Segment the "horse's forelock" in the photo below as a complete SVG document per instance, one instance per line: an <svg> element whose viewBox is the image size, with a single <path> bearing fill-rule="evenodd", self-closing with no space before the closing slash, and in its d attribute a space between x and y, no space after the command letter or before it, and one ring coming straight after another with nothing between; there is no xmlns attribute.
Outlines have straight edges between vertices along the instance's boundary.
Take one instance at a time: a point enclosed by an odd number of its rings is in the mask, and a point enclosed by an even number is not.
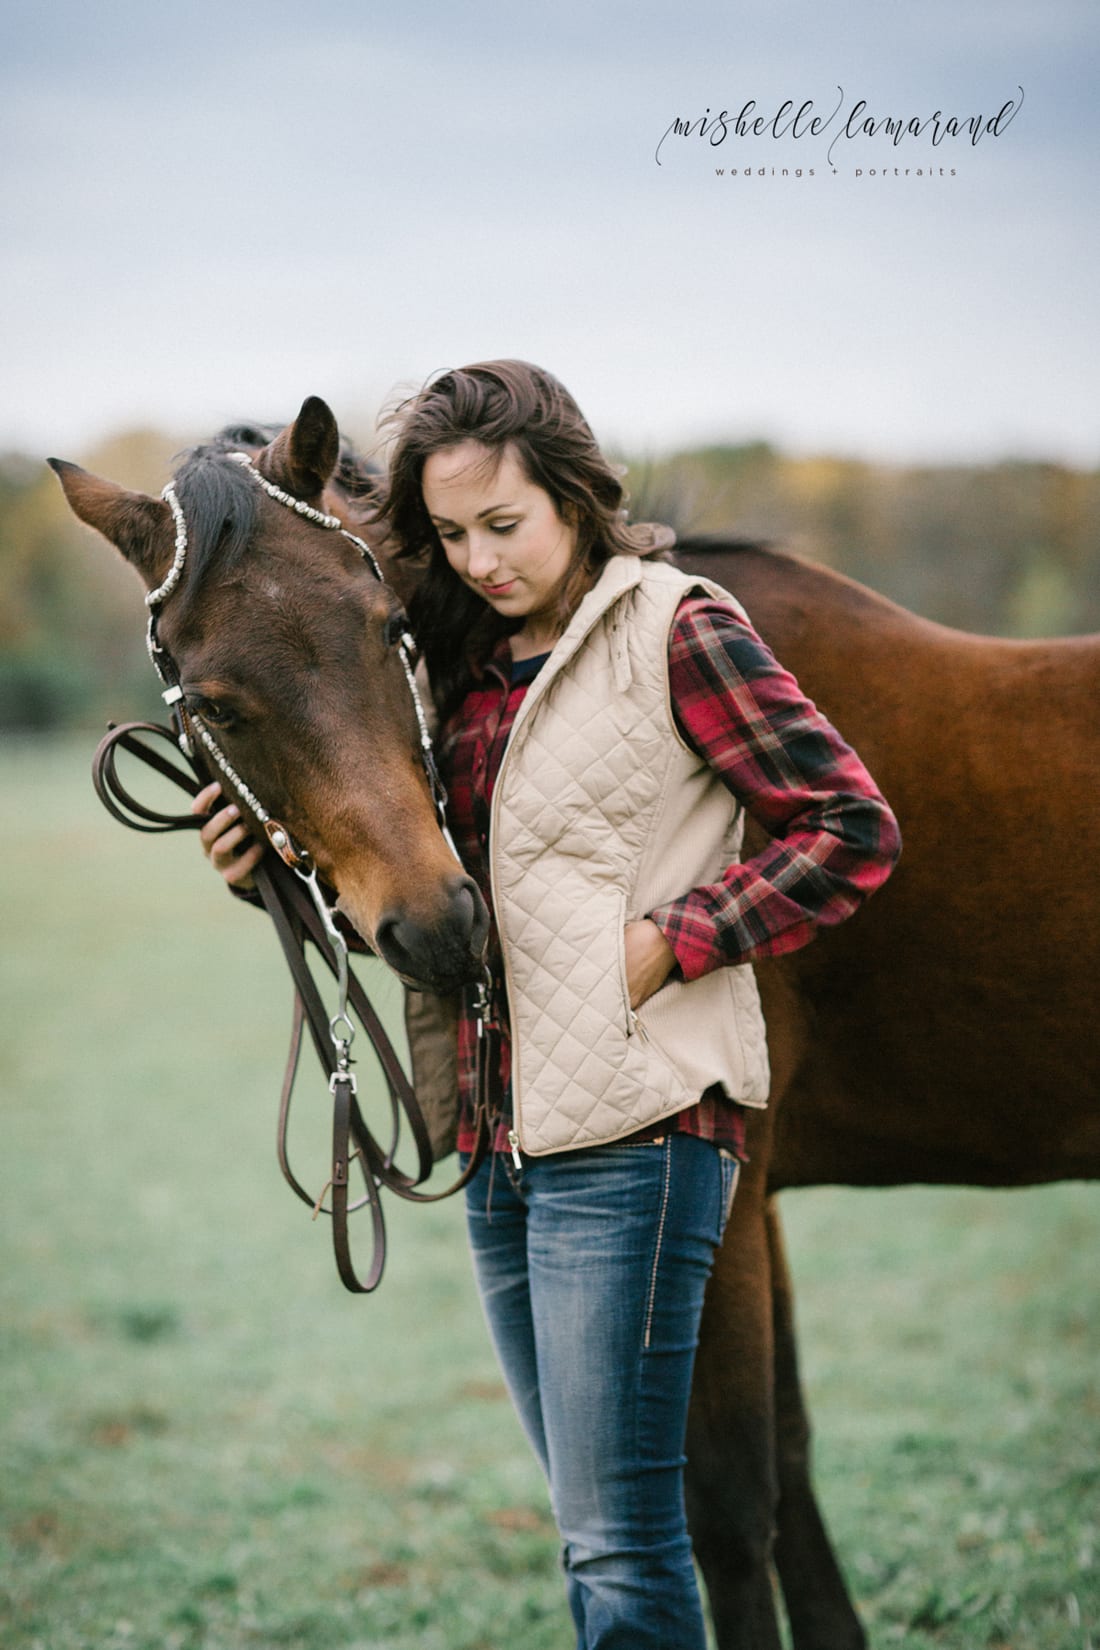
<svg viewBox="0 0 1100 1650"><path fill-rule="evenodd" d="M256 524L258 500L255 484L242 467L225 457L230 447L218 444L197 447L188 453L175 475L176 492L187 523L188 539L188 586L193 592L215 563L220 574L233 570L243 557Z"/></svg>

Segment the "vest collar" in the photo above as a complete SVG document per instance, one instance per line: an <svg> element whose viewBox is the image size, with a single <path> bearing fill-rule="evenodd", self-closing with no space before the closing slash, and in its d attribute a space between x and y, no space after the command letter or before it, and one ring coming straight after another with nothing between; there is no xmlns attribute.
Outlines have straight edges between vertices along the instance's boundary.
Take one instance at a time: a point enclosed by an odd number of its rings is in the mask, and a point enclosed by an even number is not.
<svg viewBox="0 0 1100 1650"><path fill-rule="evenodd" d="M639 556L627 554L617 554L609 557L592 588L586 593L556 646L554 652L570 643L575 636L578 643L614 602L642 581L643 563ZM574 650L575 643L569 646L570 653Z"/></svg>
<svg viewBox="0 0 1100 1650"><path fill-rule="evenodd" d="M607 612L643 579L642 560L637 555L612 555L604 565L595 583L582 599L566 628L555 644L541 670L529 688L518 710L509 738L509 749L515 745L517 733L551 682L566 665Z"/></svg>

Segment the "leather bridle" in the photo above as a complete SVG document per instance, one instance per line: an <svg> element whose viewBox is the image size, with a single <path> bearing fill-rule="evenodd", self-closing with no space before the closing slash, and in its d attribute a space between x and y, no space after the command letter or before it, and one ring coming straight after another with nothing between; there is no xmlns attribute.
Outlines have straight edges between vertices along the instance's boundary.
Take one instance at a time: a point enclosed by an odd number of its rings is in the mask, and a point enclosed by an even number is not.
<svg viewBox="0 0 1100 1650"><path fill-rule="evenodd" d="M308 850L270 813L229 761L199 714L186 704L176 663L156 633L159 611L182 577L188 543L186 520L171 483L164 491L176 525L175 556L165 581L145 597L150 613L146 643L174 721L173 729L149 721L112 725L93 757L93 780L98 796L113 817L133 829L150 833L201 828L205 821L191 813L168 814L138 801L120 780L117 764L120 749L139 759L192 797L213 778L229 788L262 825L272 850L252 872L257 892L274 925L295 986L293 1025L280 1102L277 1147L279 1165L289 1185L314 1213L331 1215L336 1266L344 1286L356 1294L373 1292L384 1269L386 1239L381 1194L384 1187L407 1201L434 1202L460 1191L480 1166L488 1145L490 1077L499 1031L490 1016L490 976L486 968L474 989L478 1069L476 1112L477 1146L461 1176L435 1194L418 1190L433 1170L432 1148L423 1113L385 1029L350 966L347 939L338 924ZM332 1176L318 1198L311 1197L290 1168L287 1143L291 1097L306 1026L333 1095ZM362 1118L350 1051L358 1020L373 1048L389 1089L392 1131L388 1146L378 1143ZM440 826L454 852L444 815L446 796L439 778L412 667L412 637L405 633L398 644L416 714L422 758ZM265 492L295 512L350 539L384 584L382 569L370 548L338 520L283 492L254 469L247 454L225 455L245 467ZM372 1253L366 1280L360 1280L351 1258L348 1216L364 1206L371 1211ZM337 982L337 1011L329 1016L306 955L307 938ZM395 1162L403 1116L407 1122L416 1154L416 1173L407 1175ZM152 738L180 749L190 765L191 773L146 742ZM350 1166L357 1158L364 1182L363 1196L349 1201Z"/></svg>

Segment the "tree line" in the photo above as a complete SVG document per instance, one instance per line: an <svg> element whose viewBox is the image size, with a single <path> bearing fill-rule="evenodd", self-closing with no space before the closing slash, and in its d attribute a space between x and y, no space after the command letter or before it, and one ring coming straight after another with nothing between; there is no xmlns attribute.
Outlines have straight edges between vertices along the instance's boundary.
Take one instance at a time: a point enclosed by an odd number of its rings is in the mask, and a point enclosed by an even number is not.
<svg viewBox="0 0 1100 1650"><path fill-rule="evenodd" d="M635 517L672 521L681 533L719 533L759 540L845 572L926 617L969 630L1017 637L1081 633L1100 629L1100 471L1014 458L982 465L892 466L849 459L789 456L766 442L698 447L655 460L624 459ZM42 731L162 712L143 644L144 612L139 581L118 556L71 517L55 478L42 461L13 453L0 456L0 728ZM156 493L167 479L178 444L147 430L116 437L80 459L87 467L132 487Z"/></svg>

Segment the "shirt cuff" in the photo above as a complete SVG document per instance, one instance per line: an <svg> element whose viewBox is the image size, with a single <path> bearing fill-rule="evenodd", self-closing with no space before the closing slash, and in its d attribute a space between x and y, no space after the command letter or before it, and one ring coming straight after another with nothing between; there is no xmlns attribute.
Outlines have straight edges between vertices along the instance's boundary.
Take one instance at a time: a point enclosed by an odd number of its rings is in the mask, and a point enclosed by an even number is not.
<svg viewBox="0 0 1100 1650"><path fill-rule="evenodd" d="M716 923L705 901L691 894L654 909L646 915L660 930L676 957L677 965L670 976L688 981L700 978L724 965L726 961L719 944Z"/></svg>

